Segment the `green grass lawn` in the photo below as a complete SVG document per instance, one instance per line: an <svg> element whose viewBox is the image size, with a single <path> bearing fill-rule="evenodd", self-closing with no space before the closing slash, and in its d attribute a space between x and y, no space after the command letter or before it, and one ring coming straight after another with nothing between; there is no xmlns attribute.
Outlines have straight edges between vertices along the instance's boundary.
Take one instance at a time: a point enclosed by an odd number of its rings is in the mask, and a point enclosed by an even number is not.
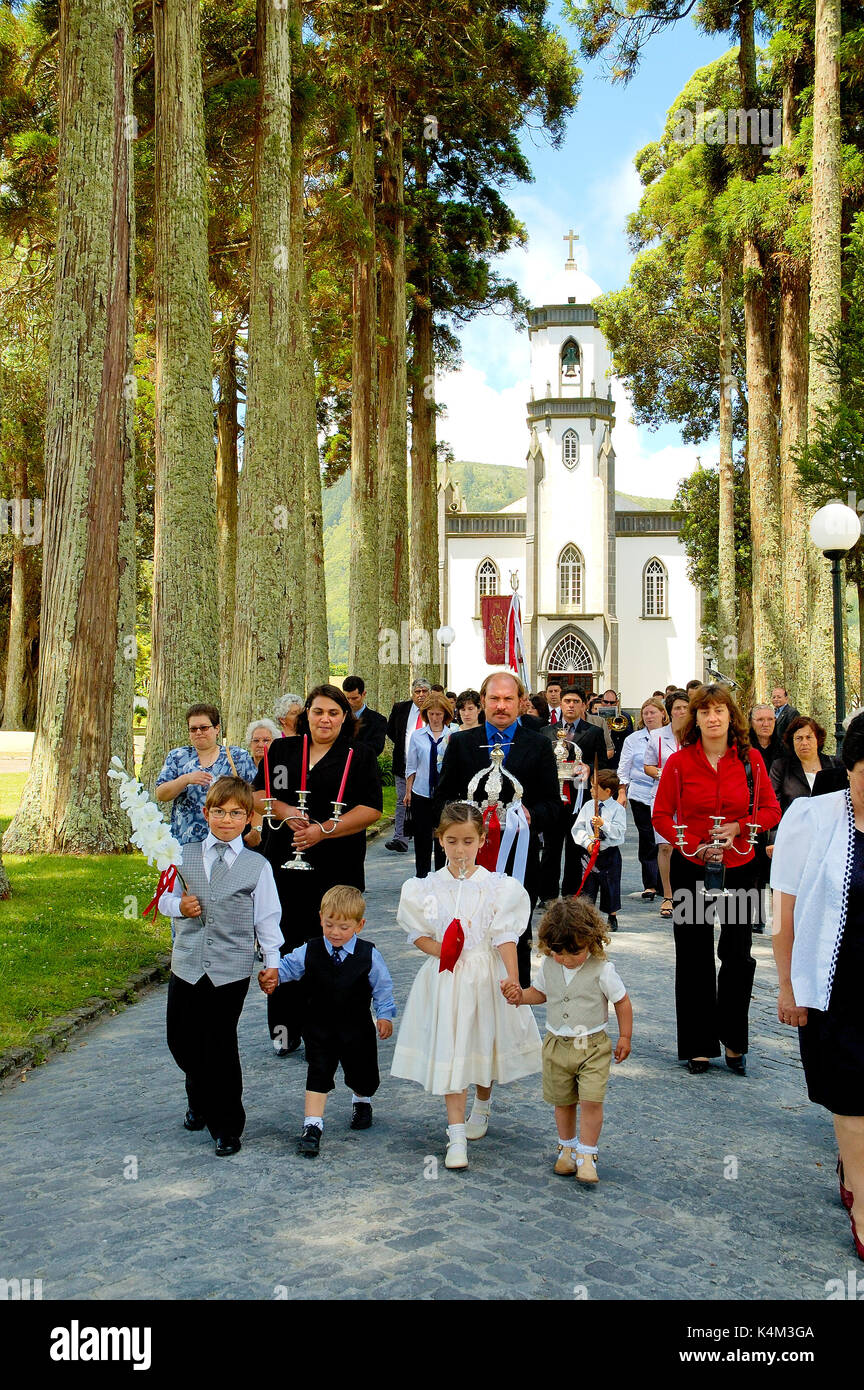
<svg viewBox="0 0 864 1390"><path fill-rule="evenodd" d="M170 925L167 919L140 916L155 890L158 875L138 853L129 855L75 856L3 856L13 896L0 904L0 1049L23 1045L56 1017L123 984L130 975L152 964L157 956L170 950ZM18 804L27 773L0 774L0 836L4 831ZM394 814L395 787L384 787L384 816Z"/></svg>

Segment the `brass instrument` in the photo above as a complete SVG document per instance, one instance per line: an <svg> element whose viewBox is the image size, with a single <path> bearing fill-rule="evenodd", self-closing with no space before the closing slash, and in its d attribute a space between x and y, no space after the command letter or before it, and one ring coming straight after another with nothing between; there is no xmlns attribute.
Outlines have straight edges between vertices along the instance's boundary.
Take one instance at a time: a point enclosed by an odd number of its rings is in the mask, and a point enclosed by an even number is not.
<svg viewBox="0 0 864 1390"><path fill-rule="evenodd" d="M624 732L628 727L628 721L627 717L621 714L621 703L619 699L617 706L617 713L610 722L610 727L613 732Z"/></svg>

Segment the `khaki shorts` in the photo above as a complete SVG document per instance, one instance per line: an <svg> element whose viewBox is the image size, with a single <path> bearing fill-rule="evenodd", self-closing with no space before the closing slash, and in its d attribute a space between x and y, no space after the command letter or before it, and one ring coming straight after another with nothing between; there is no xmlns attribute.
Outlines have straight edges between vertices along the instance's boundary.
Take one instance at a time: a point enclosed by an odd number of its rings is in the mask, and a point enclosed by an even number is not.
<svg viewBox="0 0 864 1390"><path fill-rule="evenodd" d="M580 1037L563 1037L550 1033L546 1033L542 1047L542 1075L544 1100L556 1106L567 1106L581 1101L600 1102L604 1100L610 1072L612 1053L611 1040L605 1030Z"/></svg>

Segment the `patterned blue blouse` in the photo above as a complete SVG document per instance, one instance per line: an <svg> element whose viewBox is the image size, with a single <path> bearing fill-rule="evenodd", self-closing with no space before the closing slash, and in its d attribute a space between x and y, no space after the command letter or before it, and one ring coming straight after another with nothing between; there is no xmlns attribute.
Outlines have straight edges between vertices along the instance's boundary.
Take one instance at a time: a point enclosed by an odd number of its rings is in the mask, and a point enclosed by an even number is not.
<svg viewBox="0 0 864 1390"><path fill-rule="evenodd" d="M209 832L203 814L203 808L209 786L192 784L183 789L173 801L170 824L172 833L181 845L204 840ZM224 746L220 745L217 759L210 767L202 768L195 749L190 746L177 747L169 752L156 781L156 787L186 774L203 770L211 773L213 780L221 776L234 776L226 755ZM231 752L238 776L251 784L255 779L256 770L253 758L247 750L231 745Z"/></svg>

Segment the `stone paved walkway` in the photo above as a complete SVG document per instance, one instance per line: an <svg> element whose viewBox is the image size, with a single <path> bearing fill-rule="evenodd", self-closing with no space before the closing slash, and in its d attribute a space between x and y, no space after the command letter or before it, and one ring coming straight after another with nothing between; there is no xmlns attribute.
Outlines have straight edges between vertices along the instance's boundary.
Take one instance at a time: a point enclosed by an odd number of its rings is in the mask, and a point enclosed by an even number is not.
<svg viewBox="0 0 864 1390"><path fill-rule="evenodd" d="M470 1299L825 1299L825 1284L857 1266L836 1187L831 1119L806 1099L794 1034L776 1024L770 939L758 937L749 1076L739 1079L717 1065L703 1078L684 1072L675 1057L671 932L652 907L627 897L611 952L635 1002L634 1052L611 1078L601 1148L602 1184L589 1191L551 1172L555 1149L551 1110L541 1099L539 1076L496 1090L492 1124L486 1140L469 1146L471 1167L461 1174L444 1170L444 1102L387 1075L393 1042L381 1044L383 1079L371 1132L349 1132L350 1097L343 1087L330 1100L321 1157L313 1162L294 1155L306 1072L301 1055L278 1061L266 1036L264 996L252 989L240 1024L248 1124L239 1155L216 1161L208 1135L183 1131L184 1086L164 1043L165 988L155 991L0 1097L0 1278L42 1278L44 1299L209 1299L307 1298ZM389 962L401 1006L422 959L394 924L399 887L412 870L412 857L389 854L378 839L369 853L369 934ZM626 850L624 893L639 891L634 838Z"/></svg>

